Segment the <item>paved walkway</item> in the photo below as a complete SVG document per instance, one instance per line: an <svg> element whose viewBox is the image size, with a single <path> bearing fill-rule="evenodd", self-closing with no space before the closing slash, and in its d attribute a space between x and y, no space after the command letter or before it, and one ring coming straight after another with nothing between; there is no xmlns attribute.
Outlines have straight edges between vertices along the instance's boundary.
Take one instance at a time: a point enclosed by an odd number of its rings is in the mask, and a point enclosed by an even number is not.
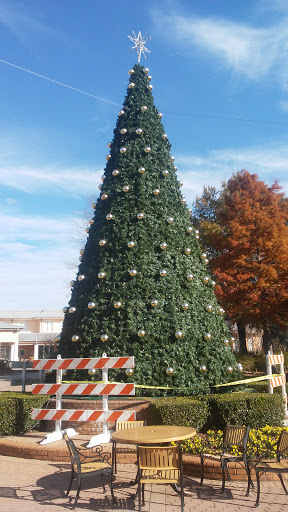
<svg viewBox="0 0 288 512"><path fill-rule="evenodd" d="M69 497L65 496L70 474L70 464L0 456L0 472L1 476L0 497L0 512L58 512L71 509L75 495L75 485ZM251 491L250 497L245 497L246 482L229 482L224 495L220 493L220 481L204 481L205 485L201 488L197 479L185 477L185 512L229 512L245 512L254 508L255 500L255 491ZM134 500L134 496L136 487L129 485L129 481L135 477L135 465L119 465L114 485L117 502L113 509L109 487L104 495L101 486L94 488L94 482L87 480L84 488L81 492L77 508L77 512L92 511L106 512L120 510L124 512L132 510L138 510L138 502ZM146 502L142 512L180 512L180 499L168 485L148 485L145 494ZM288 512L288 499L278 482L264 482L260 504L258 508L259 512Z"/></svg>

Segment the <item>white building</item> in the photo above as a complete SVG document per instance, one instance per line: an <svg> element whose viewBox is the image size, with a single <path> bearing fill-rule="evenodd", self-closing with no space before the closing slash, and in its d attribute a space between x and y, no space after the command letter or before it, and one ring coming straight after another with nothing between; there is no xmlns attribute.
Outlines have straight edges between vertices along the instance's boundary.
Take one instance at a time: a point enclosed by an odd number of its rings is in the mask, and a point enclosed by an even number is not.
<svg viewBox="0 0 288 512"><path fill-rule="evenodd" d="M54 338L61 332L64 315L61 310L23 311L12 311L0 310L0 359L6 359L13 361L28 359L36 359L50 357L54 352Z"/></svg>

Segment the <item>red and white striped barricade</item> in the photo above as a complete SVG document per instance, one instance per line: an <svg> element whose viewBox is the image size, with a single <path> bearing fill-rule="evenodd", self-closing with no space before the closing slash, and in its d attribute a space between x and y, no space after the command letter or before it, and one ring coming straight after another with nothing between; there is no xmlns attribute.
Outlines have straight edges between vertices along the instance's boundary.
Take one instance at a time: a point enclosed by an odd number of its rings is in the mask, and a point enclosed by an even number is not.
<svg viewBox="0 0 288 512"><path fill-rule="evenodd" d="M272 376L268 380L268 392L271 394L274 388L280 386L282 387L282 394L285 407L285 413L287 417L287 404L286 381L286 377L284 367L284 355L281 351L281 355L274 355L269 352L267 353L266 358L267 375ZM272 370L272 365L280 365L280 375L273 377Z"/></svg>
<svg viewBox="0 0 288 512"><path fill-rule="evenodd" d="M55 421L55 431L49 434L42 440L40 444L45 444L62 439L63 435L61 428L61 421L86 421L101 422L103 425L103 433L93 437L90 441L88 446L94 446L101 443L106 443L110 441L110 434L108 431L108 422L117 420L126 421L132 421L136 419L136 411L108 411L108 395L120 396L135 395L135 385L131 383L108 383L108 370L119 368L134 368L134 357L109 357L104 353L101 358L85 358L63 359L58 354L57 359L35 360L32 368L42 370L56 370L56 384L36 384L32 386L32 394L56 395L56 409L33 409L31 415L33 419L42 420L51 420ZM76 396L102 396L102 410L66 410L61 408L62 396ZM102 373L102 383L62 383L62 371L69 369L99 369ZM78 435L73 428L67 429L69 436Z"/></svg>

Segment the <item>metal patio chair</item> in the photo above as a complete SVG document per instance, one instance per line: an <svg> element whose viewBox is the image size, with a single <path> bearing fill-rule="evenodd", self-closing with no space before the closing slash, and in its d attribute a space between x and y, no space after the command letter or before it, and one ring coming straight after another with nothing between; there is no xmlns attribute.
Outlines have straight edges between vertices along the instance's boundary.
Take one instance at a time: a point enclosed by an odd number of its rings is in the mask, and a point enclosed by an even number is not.
<svg viewBox="0 0 288 512"><path fill-rule="evenodd" d="M282 430L279 437L277 442L276 455L276 460L267 461L261 460L256 461L252 460L248 460L248 482L247 491L246 495L249 496L250 487L252 484L251 473L251 469L255 469L257 484L257 491L256 506L260 505L259 504L260 494L260 478L262 474L271 473L277 474L279 478L283 488L286 494L288 494L288 491L284 483L282 474L288 474L288 459L285 464L281 460L284 456L288 456L288 430Z"/></svg>
<svg viewBox="0 0 288 512"><path fill-rule="evenodd" d="M138 462L138 486L139 512L141 512L141 504L145 505L144 492L144 487L146 483L157 484L170 484L181 495L181 512L184 512L183 472L181 452L178 446L173 446L138 446L137 458ZM181 486L179 492L177 485ZM142 503L141 500L141 493L142 495Z"/></svg>
<svg viewBox="0 0 288 512"><path fill-rule="evenodd" d="M248 478L249 478L248 472L247 453L247 446L250 428L250 426L227 425L223 435L222 449L221 453L209 453L201 452L200 456L201 460L201 476L200 485L203 485L204 475L204 463L205 459L219 462L221 467L222 479L222 487L221 491L224 492L225 486L225 474L230 482L231 480L228 467L230 462L242 462L246 471ZM231 453L232 446L237 448L241 453L238 455Z"/></svg>
<svg viewBox="0 0 288 512"><path fill-rule="evenodd" d="M77 477L77 490L73 508L75 508L77 503L82 485L82 480L88 477L101 475L103 489L105 493L104 479L104 475L107 475L111 492L113 503L115 499L113 492L113 471L112 466L108 461L110 454L106 453L102 453L102 446L97 446L93 448L77 448L72 440L68 436L66 432L64 432L64 438L67 444L69 450L71 461L71 476L70 481L66 495L68 496L71 488L74 477Z"/></svg>

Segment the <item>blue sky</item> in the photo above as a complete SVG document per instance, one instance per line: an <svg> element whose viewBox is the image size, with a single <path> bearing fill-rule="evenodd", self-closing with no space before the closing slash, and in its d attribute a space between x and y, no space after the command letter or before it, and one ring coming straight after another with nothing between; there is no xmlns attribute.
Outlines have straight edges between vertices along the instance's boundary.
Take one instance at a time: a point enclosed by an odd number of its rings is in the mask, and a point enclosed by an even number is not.
<svg viewBox="0 0 288 512"><path fill-rule="evenodd" d="M235 172L245 168L270 184L277 179L288 194L288 58L288 4L286 0L233 0L147 0L143 2L111 0L60 0L48 2L44 0L0 0L0 240L1 284L0 309L52 309L65 307L70 297L69 281L75 276L79 253L81 228L92 215L90 200L97 195L110 139L126 92L129 70L137 60L127 36L140 30L152 37L148 46L151 52L143 61L152 74L153 93L156 105L163 114L163 125L171 143L179 177L184 183L183 191L190 205L206 184L218 186ZM11 66L3 60L112 102L105 102Z"/></svg>

